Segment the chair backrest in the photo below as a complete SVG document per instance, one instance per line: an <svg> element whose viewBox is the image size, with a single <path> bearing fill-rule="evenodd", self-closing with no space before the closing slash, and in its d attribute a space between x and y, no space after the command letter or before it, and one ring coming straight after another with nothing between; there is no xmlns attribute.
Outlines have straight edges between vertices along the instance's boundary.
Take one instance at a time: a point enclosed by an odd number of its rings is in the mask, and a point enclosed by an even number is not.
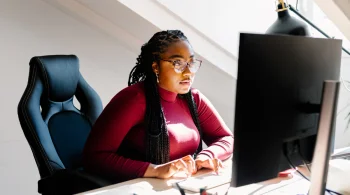
<svg viewBox="0 0 350 195"><path fill-rule="evenodd" d="M81 155L87 138L93 124L102 111L103 107L101 100L97 93L92 89L82 76L79 70L79 59L74 55L52 55L34 57L30 60L29 79L24 93L22 96L18 106L18 116L22 129L34 155L41 177L46 177L61 169L77 169L81 168ZM76 108L73 103L74 95L80 104L80 109Z"/></svg>

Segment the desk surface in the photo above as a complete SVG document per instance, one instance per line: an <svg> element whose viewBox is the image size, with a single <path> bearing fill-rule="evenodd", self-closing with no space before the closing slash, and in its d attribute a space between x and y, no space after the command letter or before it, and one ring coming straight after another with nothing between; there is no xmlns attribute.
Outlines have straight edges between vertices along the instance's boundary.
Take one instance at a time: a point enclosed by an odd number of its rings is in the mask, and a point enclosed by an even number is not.
<svg viewBox="0 0 350 195"><path fill-rule="evenodd" d="M262 182L248 185L236 188L229 188L229 184L225 184L221 186L209 190L207 191L212 193L216 192L220 195L226 194L227 191L230 194L255 194L253 195L262 194L307 194L310 183L297 174L291 176L286 178L277 178ZM127 194L145 194L149 195L154 194L161 194L178 195L180 194L178 190L172 187L172 183L181 180L180 178L175 179L175 178L165 180L152 178L140 178L128 181L78 194L81 195L104 195ZM329 172L327 182L327 188L345 195L350 193L350 161L341 159L335 159L330 161ZM225 171L231 172L231 160L224 162L224 166ZM208 170L201 170L194 176L199 176L208 173ZM306 175L309 175L304 167L298 169ZM186 194L199 194L190 191L186 191Z"/></svg>

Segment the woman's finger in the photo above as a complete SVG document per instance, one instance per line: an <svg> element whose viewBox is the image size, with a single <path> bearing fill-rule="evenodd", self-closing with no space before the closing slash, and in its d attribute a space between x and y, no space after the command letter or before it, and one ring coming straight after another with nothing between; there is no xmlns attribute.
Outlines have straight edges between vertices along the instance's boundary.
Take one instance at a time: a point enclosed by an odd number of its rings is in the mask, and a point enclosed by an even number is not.
<svg viewBox="0 0 350 195"><path fill-rule="evenodd" d="M196 161L196 171L200 170L203 166L203 161Z"/></svg>
<svg viewBox="0 0 350 195"><path fill-rule="evenodd" d="M191 174L195 172L195 162L194 162L190 160L189 161L185 161L187 164L189 173L191 173Z"/></svg>
<svg viewBox="0 0 350 195"><path fill-rule="evenodd" d="M218 173L219 167L220 166L218 160L217 159L213 159L212 161L213 165L213 170L217 173Z"/></svg>
<svg viewBox="0 0 350 195"><path fill-rule="evenodd" d="M173 173L172 175L173 175L178 172L183 171L188 175L189 175L188 167L186 163L181 159L177 160L174 164Z"/></svg>
<svg viewBox="0 0 350 195"><path fill-rule="evenodd" d="M214 160L213 158L214 170L217 174L219 170L221 168L223 168L223 167L222 163L220 159L215 158Z"/></svg>
<svg viewBox="0 0 350 195"><path fill-rule="evenodd" d="M193 157L189 155L187 156L186 156L183 158L182 159L187 165L190 173L192 173L196 172L196 164L193 158L191 158Z"/></svg>
<svg viewBox="0 0 350 195"><path fill-rule="evenodd" d="M222 161L219 159L218 158L219 166L220 168L224 168Z"/></svg>
<svg viewBox="0 0 350 195"><path fill-rule="evenodd" d="M218 173L218 171L221 167L222 169L222 164L220 160L218 159L208 159L204 161L202 165L202 166L206 168L211 169L217 173Z"/></svg>
<svg viewBox="0 0 350 195"><path fill-rule="evenodd" d="M202 166L203 168L214 169L214 165L212 161L212 159L207 159L203 161L202 162Z"/></svg>

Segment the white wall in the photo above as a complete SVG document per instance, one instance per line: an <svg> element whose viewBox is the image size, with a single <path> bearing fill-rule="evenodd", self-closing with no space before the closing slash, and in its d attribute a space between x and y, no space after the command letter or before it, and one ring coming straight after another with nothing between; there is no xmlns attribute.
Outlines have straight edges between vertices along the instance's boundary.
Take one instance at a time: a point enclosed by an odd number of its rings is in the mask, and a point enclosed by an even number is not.
<svg viewBox="0 0 350 195"><path fill-rule="evenodd" d="M342 61L341 74L343 80L342 85L340 89L339 100L338 98L337 120L335 138L335 148L348 147L350 146L350 123L348 127L348 122L350 122L350 117L347 115L350 114L350 56L348 57L343 57Z"/></svg>
<svg viewBox="0 0 350 195"><path fill-rule="evenodd" d="M166 7L161 4L157 1L140 1L118 0L118 1L132 10L141 16L152 24L160 29L180 29L186 32L186 36L188 37L196 51L200 55L213 65L217 67L230 76L236 78L237 72L237 57L233 54L222 47L222 45L218 44L210 37L208 37L206 32L200 30L195 26L187 22L188 18L184 19L178 15L173 13ZM188 1L176 1L178 6L187 5L182 7L189 11L194 15L196 14L197 10L205 5L201 2L198 4L202 6L191 7ZM78 0L98 12L102 10L96 9L94 5L90 3L94 1L96 5L97 3L93 0ZM110 3L112 1L116 5L116 0L104 0ZM204 21L208 18L204 17L200 19ZM116 19L115 18L106 17L110 20ZM104 10L109 11L105 8ZM232 43L233 45L236 43Z"/></svg>
<svg viewBox="0 0 350 195"><path fill-rule="evenodd" d="M0 127L0 194L37 194L37 181L39 177L38 171L30 149L20 127L17 116L17 106L21 96L24 91L28 77L29 63L30 58L37 55L58 54L75 54L81 59L81 71L87 80L97 91L100 94L104 104L119 90L127 84L127 74L134 62L135 54L118 45L118 43L101 33L69 17L46 3L39 0L24 1L22 0L2 0L0 8L0 27L1 31L0 40L0 64L1 68L0 75L1 96L0 107L1 108L0 115L1 120Z"/></svg>
<svg viewBox="0 0 350 195"><path fill-rule="evenodd" d="M120 46L127 42L140 42L140 40L121 40L122 44L114 37L58 9L45 1L37 0L26 1L22 0L1 0L0 13L0 64L1 68L0 77L1 98L0 103L0 116L1 120L0 127L0 194L13 195L24 194L28 195L37 194L37 183L39 176L35 162L28 144L22 132L17 115L17 105L24 91L28 77L29 66L28 64L31 57L39 55L60 54L76 54L80 59L82 73L85 78L101 97L105 106L112 96L127 85L128 74L135 62L138 53L129 50L127 46ZM233 119L233 79L206 61L196 79L195 84L213 103L231 128ZM214 79L228 90L223 89L213 84Z"/></svg>
<svg viewBox="0 0 350 195"><path fill-rule="evenodd" d="M349 7L350 3L346 0L333 0L329 1L317 0L313 0L322 10L328 17L337 27L337 28L341 30L345 37L349 40L350 40L350 22L349 11L350 11ZM343 8L342 6L347 6Z"/></svg>
<svg viewBox="0 0 350 195"><path fill-rule="evenodd" d="M237 57L238 55L239 32L257 32L264 33L267 29L276 19L275 4L273 0L252 0L246 1L240 0L236 1L232 0L190 0L192 1L184 0L179 0L175 1L169 0L157 0L157 2L161 4L179 17L225 49Z"/></svg>

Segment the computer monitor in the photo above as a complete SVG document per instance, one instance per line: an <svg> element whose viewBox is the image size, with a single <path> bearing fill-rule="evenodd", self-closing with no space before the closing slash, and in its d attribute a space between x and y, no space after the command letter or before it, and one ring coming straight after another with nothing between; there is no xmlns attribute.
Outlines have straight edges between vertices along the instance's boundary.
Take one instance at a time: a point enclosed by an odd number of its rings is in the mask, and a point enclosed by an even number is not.
<svg viewBox="0 0 350 195"><path fill-rule="evenodd" d="M340 76L341 52L341 40L282 35L276 35L241 33L240 38L235 106L234 145L231 187L235 187L263 181L277 177L279 172L291 168L285 156L286 152L296 166L303 163L300 156L308 162L312 161L317 133L324 80L339 80Z"/></svg>

